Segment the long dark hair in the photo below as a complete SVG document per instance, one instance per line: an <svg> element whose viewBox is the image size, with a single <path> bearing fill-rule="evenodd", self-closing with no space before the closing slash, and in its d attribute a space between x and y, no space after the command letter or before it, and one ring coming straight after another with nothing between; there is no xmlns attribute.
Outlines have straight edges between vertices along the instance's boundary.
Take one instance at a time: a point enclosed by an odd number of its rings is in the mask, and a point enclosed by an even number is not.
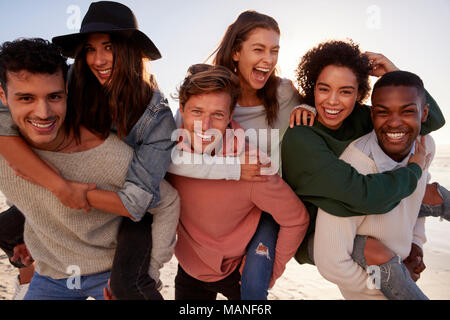
<svg viewBox="0 0 450 320"><path fill-rule="evenodd" d="M237 64L232 58L235 52L240 50L243 42L247 40L250 32L257 28L261 28L274 31L280 35L280 30L278 24L275 19L267 15L262 14L255 11L245 11L239 15L236 21L228 27L218 47L213 53L215 56L213 63L217 65L222 65L237 73ZM276 75L274 71L270 76L265 86L257 91L257 95L263 102L265 108L267 121L269 126L273 126L278 116L279 106L277 96L277 90L280 80Z"/></svg>
<svg viewBox="0 0 450 320"><path fill-rule="evenodd" d="M77 111L75 115L75 122L98 134L104 139L108 136L112 128L116 128L118 136L122 138L128 135L147 107L157 86L152 76L146 73L144 66L145 61L141 49L132 42L122 36L110 34L110 39L112 46L114 60L112 76L105 85L101 85L89 68L86 62L85 40L80 44L77 50L73 71L70 77L68 103L70 107Z"/></svg>

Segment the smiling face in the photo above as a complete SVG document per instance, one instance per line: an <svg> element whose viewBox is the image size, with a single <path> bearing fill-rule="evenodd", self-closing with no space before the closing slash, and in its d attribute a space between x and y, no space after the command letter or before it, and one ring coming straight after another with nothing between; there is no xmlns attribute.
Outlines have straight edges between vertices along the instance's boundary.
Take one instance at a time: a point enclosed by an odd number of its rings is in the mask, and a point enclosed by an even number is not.
<svg viewBox="0 0 450 320"><path fill-rule="evenodd" d="M92 72L101 84L103 85L110 79L113 69L114 58L112 49L112 45L109 34L94 33L89 36L85 46L86 58L86 62Z"/></svg>
<svg viewBox="0 0 450 320"><path fill-rule="evenodd" d="M349 68L333 65L329 65L324 68L319 75L315 84L314 95L318 121L328 128L334 130L339 129L343 122L352 112L358 97L358 83L356 75Z"/></svg>
<svg viewBox="0 0 450 320"><path fill-rule="evenodd" d="M208 146L214 146L224 134L227 127L231 120L232 115L230 109L231 98L229 92L213 92L204 94L192 95L183 106L180 106L180 114L183 119L185 129L189 132L191 140L191 147L198 153L203 153Z"/></svg>
<svg viewBox="0 0 450 320"><path fill-rule="evenodd" d="M22 71L18 72L7 72L7 88L6 92L0 87L0 97L3 104L8 107L11 113L13 120L26 140L32 145L38 148L50 150L63 130L60 130L65 118L66 112L66 95L64 79L61 70L54 74L34 74L27 71Z"/></svg>
<svg viewBox="0 0 450 320"><path fill-rule="evenodd" d="M421 107L424 103L415 87L399 86L387 86L376 89L372 96L372 106L371 110L373 126L376 133L379 145L386 154L398 162L402 161L409 153L415 140L418 136L420 132L422 122L425 122L428 114L428 106Z"/></svg>
<svg viewBox="0 0 450 320"><path fill-rule="evenodd" d="M258 90L263 88L270 76L274 71L278 60L279 44L279 34L273 30L270 30L261 28L257 28L249 33L247 40L242 43L240 50L233 54L233 61L237 62L238 75L240 79L241 87L245 89Z"/></svg>

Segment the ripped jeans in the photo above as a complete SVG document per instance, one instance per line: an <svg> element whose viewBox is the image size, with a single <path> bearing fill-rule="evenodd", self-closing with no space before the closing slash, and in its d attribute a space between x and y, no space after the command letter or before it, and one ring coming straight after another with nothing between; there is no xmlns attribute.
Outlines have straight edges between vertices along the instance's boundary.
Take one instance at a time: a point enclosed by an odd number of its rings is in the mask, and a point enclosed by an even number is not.
<svg viewBox="0 0 450 320"><path fill-rule="evenodd" d="M367 236L357 235L354 242L353 253L358 252L363 252L363 255L356 256L352 254L353 260L369 273L373 275L376 269L379 269L380 283L380 290L387 299L392 300L428 300L428 298L412 279L405 265L399 256L397 255L387 262L379 266L368 266L364 256L364 248L367 240ZM355 241L357 237L360 241Z"/></svg>
<svg viewBox="0 0 450 320"><path fill-rule="evenodd" d="M275 257L275 247L277 243L278 233L280 227L275 221L270 214L262 211L259 221L258 227L250 242L247 247L247 253L241 279L241 300L267 300L267 296L271 277L272 277L273 265Z"/></svg>
<svg viewBox="0 0 450 320"><path fill-rule="evenodd" d="M272 275L276 243L279 229L279 225L275 221L270 214L263 212L257 229L252 239L247 247L247 254L245 263L241 278L241 300L267 300L268 291L270 280ZM400 261L398 255L388 262L380 266L381 278L381 292L390 300L426 300L428 299L409 275L405 265ZM366 270L368 268L364 255L364 249L367 237L368 236L356 235L352 255L353 260ZM310 260L314 263L314 232L303 240L307 245L307 249Z"/></svg>
<svg viewBox="0 0 450 320"><path fill-rule="evenodd" d="M269 285L272 274L275 255L275 249L279 230L279 226L269 213L262 212L259 224L255 233L246 250L246 258L241 278L241 300L267 300ZM364 256L364 252L365 238L356 235L355 242L355 247L359 250L354 250L352 257L356 262L365 261ZM308 248L309 259L313 262L313 253L314 233L304 238Z"/></svg>
<svg viewBox="0 0 450 320"><path fill-rule="evenodd" d="M259 224L255 233L246 250L246 258L241 278L241 300L266 300L267 298L270 281L272 274L275 255L275 249L279 230L279 226L269 213L262 212Z"/></svg>

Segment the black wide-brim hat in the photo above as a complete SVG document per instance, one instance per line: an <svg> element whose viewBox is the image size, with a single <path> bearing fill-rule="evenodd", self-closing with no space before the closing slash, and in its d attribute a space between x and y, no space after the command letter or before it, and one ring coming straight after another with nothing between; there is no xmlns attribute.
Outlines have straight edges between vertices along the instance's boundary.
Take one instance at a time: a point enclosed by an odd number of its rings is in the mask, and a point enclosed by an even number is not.
<svg viewBox="0 0 450 320"><path fill-rule="evenodd" d="M63 55L71 58L75 58L75 52L77 47L80 43L88 34L95 33L120 34L128 38L142 48L144 55L153 61L161 58L161 54L150 38L138 29L138 24L134 13L126 6L117 2L107 1L92 2L83 19L79 33L53 37L52 42L61 48Z"/></svg>

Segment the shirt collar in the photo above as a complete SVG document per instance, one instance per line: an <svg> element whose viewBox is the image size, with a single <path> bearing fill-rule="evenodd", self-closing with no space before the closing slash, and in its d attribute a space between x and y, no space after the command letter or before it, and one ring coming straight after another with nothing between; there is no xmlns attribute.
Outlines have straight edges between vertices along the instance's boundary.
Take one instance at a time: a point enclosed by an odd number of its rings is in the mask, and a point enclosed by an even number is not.
<svg viewBox="0 0 450 320"><path fill-rule="evenodd" d="M368 134L355 144L358 149L368 156L374 161L377 168L379 172L391 171L400 167L406 166L409 160L410 156L414 153L415 147L415 142L414 142L410 152L401 162L397 162L384 153L384 152L379 145L377 137L374 130Z"/></svg>

